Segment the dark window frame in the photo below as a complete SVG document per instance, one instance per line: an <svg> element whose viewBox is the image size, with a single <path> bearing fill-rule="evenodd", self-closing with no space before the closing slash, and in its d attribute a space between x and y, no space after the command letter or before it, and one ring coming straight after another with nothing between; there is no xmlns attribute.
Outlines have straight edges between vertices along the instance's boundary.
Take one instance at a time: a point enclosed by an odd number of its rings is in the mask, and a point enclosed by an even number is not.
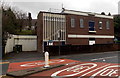
<svg viewBox="0 0 120 78"><path fill-rule="evenodd" d="M89 31L95 31L95 25L95 21L90 20L89 23ZM93 24L93 28L91 25ZM92 23L93 21L94 23Z"/></svg>

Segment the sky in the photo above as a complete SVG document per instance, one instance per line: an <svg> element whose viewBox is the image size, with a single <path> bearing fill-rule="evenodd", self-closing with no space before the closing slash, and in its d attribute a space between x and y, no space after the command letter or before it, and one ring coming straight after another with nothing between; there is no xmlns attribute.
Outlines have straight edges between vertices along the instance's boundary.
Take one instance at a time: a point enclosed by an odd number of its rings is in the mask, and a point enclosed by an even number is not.
<svg viewBox="0 0 120 78"><path fill-rule="evenodd" d="M107 15L110 12L112 15L117 14L118 14L118 3L120 0L3 0L1 1L8 2L10 6L14 7L19 10L21 10L28 13L28 12L32 13L32 18L35 19L36 19L39 12L42 11L50 11L54 12L58 11L60 12L63 6L66 9L79 11L88 12L98 13L105 12Z"/></svg>

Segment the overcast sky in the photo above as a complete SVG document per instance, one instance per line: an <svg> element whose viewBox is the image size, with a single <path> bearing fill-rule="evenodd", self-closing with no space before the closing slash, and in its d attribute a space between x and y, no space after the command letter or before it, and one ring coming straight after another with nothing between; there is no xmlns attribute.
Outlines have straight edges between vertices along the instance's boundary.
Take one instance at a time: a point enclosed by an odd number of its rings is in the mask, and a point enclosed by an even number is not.
<svg viewBox="0 0 120 78"><path fill-rule="evenodd" d="M14 7L16 7L24 11L25 12L30 12L32 13L32 17L35 18L37 18L37 14L41 11L51 11L48 9L52 8L51 12L52 11L57 11L59 10L53 10L53 8L55 9L59 9L60 12L61 7L62 9L62 5L63 3L63 7L70 10L74 10L88 12L93 12L98 13L105 12L107 15L109 12L113 15L114 14L118 14L118 3L120 0L4 0L4 2L8 2L9 4L10 5Z"/></svg>

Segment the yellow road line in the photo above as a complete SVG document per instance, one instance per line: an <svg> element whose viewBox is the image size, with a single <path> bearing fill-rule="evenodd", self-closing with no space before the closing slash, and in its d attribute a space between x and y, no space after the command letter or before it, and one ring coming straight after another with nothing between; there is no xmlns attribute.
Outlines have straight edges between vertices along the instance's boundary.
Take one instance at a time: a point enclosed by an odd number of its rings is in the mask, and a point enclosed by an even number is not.
<svg viewBox="0 0 120 78"><path fill-rule="evenodd" d="M0 78L15 78L13 77L8 76L4 75L1 75Z"/></svg>
<svg viewBox="0 0 120 78"><path fill-rule="evenodd" d="M0 64L6 64L10 62L8 62L0 62Z"/></svg>
<svg viewBox="0 0 120 78"><path fill-rule="evenodd" d="M7 76L5 75L0 75L0 78L2 78L3 76Z"/></svg>

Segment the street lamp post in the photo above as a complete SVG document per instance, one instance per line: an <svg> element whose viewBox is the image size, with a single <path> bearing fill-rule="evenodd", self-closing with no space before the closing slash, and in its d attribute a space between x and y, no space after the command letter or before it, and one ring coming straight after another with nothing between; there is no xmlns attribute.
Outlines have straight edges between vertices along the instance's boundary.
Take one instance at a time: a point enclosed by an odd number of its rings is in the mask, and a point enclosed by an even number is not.
<svg viewBox="0 0 120 78"><path fill-rule="evenodd" d="M60 46L61 34L61 30L58 31L58 35L59 45L59 56L61 54L60 51Z"/></svg>

